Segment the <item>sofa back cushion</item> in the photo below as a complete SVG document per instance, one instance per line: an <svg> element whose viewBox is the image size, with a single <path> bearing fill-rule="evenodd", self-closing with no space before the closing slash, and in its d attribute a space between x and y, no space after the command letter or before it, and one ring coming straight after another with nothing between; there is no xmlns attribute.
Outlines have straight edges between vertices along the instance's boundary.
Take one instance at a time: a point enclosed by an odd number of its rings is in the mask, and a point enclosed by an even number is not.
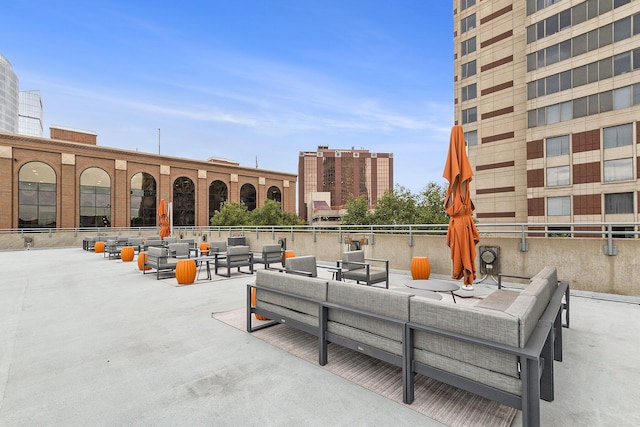
<svg viewBox="0 0 640 427"><path fill-rule="evenodd" d="M410 294L383 289L366 287L359 285L336 281L329 281L327 291L327 301L351 308L399 320L405 322L409 320L409 306ZM341 324L400 342L402 338L403 327L391 322L340 310L329 309L329 321Z"/></svg>
<svg viewBox="0 0 640 427"><path fill-rule="evenodd" d="M305 301L292 297L269 292L268 289L271 289L289 293L299 296L316 300L326 301L327 293L327 281L322 279L302 277L302 276L284 274L279 272L268 270L258 270L256 274L256 285L260 286L267 289L257 289L256 294L256 307L262 307L264 303L277 306L284 307L291 310L317 317L319 313L317 304Z"/></svg>
<svg viewBox="0 0 640 427"><path fill-rule="evenodd" d="M519 319L500 311L480 308L458 304L451 304L420 297L412 297L410 303L410 320L414 323L513 346L519 346L520 326ZM518 366L516 357L481 346L462 342L427 332L416 331L414 335L414 348L420 350L463 362L487 370L518 378Z"/></svg>
<svg viewBox="0 0 640 427"><path fill-rule="evenodd" d="M558 285L557 276L557 271L555 267L549 267L545 267L537 274L532 278L529 284L522 293L526 295L531 295L537 298L540 298L544 300L548 303L556 290Z"/></svg>

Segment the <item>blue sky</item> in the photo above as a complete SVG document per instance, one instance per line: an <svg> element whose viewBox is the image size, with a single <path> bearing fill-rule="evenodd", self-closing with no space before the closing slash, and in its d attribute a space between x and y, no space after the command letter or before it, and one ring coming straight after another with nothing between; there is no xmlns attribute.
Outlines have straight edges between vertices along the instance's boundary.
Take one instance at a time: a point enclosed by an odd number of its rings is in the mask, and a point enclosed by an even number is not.
<svg viewBox="0 0 640 427"><path fill-rule="evenodd" d="M45 137L51 124L98 132L98 145L157 153L159 127L162 154L197 159L219 157L235 160L246 166L255 166L257 156L259 168L297 173L298 151L315 151L319 144L335 148L364 147L372 152L394 152L394 181L417 193L430 181L441 182L453 117L453 23L451 2L424 0L225 0L166 2L134 1L6 1L0 21L0 52L11 62L20 82L20 90L40 90L43 98Z"/></svg>

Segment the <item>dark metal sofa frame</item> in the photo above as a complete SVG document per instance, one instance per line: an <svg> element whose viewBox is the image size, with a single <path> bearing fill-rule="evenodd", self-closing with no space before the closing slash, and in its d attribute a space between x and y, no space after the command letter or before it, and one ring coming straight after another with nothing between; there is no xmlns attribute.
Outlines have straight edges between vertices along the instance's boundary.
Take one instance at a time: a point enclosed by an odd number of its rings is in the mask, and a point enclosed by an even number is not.
<svg viewBox="0 0 640 427"><path fill-rule="evenodd" d="M565 281L559 281L558 286L524 348L515 347L410 322L405 322L335 304L269 288L263 288L256 284L247 284L247 332L252 332L281 323L317 336L319 343L319 365L327 364L327 344L331 342L358 351L402 368L403 394L403 402L409 404L413 402L415 374L421 374L453 386L521 410L523 414L523 427L540 426L540 399L550 402L554 400L554 360L562 362L562 313L564 309L563 297L569 292L569 284ZM520 357L521 375L521 395L513 394L461 376L429 366L413 359L413 337L416 330L425 331L459 341L479 345ZM399 356L357 341L332 334L327 329L329 309L342 310L398 324L404 326L403 339L403 355ZM314 303L318 305L318 326L310 325L272 311L251 306L251 293L253 288L283 295ZM261 315L274 320L261 325L253 326L251 314Z"/></svg>

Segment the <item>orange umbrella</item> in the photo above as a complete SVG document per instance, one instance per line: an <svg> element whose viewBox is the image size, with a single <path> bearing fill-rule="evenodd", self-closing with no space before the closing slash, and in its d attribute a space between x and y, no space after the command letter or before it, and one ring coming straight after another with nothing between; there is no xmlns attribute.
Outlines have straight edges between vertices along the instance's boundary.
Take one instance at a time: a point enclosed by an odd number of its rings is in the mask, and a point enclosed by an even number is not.
<svg viewBox="0 0 640 427"><path fill-rule="evenodd" d="M168 211L167 206L165 199L161 199L158 209L158 213L160 229L160 235L161 239L170 236L170 228Z"/></svg>
<svg viewBox="0 0 640 427"><path fill-rule="evenodd" d="M475 261L476 253L476 246L479 241L479 235L472 216L475 208L471 200L469 187L473 174L466 152L466 146L462 126L454 126L451 133L449 151L443 175L449 182L444 204L444 208L450 217L449 226L446 237L447 244L450 248L453 266L451 278L458 279L464 278L464 284L463 289L472 290L472 286L476 273Z"/></svg>

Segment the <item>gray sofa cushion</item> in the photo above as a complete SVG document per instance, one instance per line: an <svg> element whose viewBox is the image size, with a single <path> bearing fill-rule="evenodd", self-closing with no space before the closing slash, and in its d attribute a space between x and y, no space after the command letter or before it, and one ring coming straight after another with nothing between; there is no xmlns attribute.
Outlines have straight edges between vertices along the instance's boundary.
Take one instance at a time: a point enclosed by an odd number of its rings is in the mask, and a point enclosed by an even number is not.
<svg viewBox="0 0 640 427"><path fill-rule="evenodd" d="M524 347L539 320L540 315L535 314L538 312L542 313L548 304L548 303L529 295L520 294L516 299L512 305L505 310L505 314L511 315L519 320L519 338L518 347ZM543 309L540 311L540 306Z"/></svg>
<svg viewBox="0 0 640 427"><path fill-rule="evenodd" d="M478 302L475 306L478 307L502 311L506 310L515 300L520 294L519 291L504 289L500 289L493 292L485 298Z"/></svg>
<svg viewBox="0 0 640 427"><path fill-rule="evenodd" d="M412 297L410 301L410 320L415 323L436 328L467 335L517 347L519 343L520 329L519 319L513 316L500 311L446 303L425 298ZM414 338L414 348L423 350L466 363L491 371L518 378L517 357L476 345L464 343L425 332L416 331Z"/></svg>
<svg viewBox="0 0 640 427"><path fill-rule="evenodd" d="M277 290L308 298L325 301L327 296L327 281L322 279L312 278L290 275L268 270L258 270L256 276L256 285L263 287ZM265 309L269 306L264 303L282 307L285 311L287 309L310 315L317 318L318 314L318 308L317 304L297 299L297 298L273 293L259 288L256 293L256 306ZM284 311L275 311L284 315Z"/></svg>
<svg viewBox="0 0 640 427"><path fill-rule="evenodd" d="M542 299L548 303L556 289L558 284L557 277L557 270L553 267L546 267L532 278L530 284L521 292L526 295L531 295Z"/></svg>
<svg viewBox="0 0 640 427"><path fill-rule="evenodd" d="M474 380L517 395L521 395L521 379L516 375L507 375L501 372L487 369L468 363L464 362L445 356L416 348L414 351L414 359L418 362L449 372L454 373L463 377Z"/></svg>
<svg viewBox="0 0 640 427"><path fill-rule="evenodd" d="M335 281L329 281L327 289L327 301L344 306L400 320L404 322L409 320L409 304L410 294L375 288L362 287L358 285ZM329 309L328 318L329 322L328 327L330 332L390 351L396 354L401 354L401 345L403 333L403 326L385 320L372 318L354 313Z"/></svg>

